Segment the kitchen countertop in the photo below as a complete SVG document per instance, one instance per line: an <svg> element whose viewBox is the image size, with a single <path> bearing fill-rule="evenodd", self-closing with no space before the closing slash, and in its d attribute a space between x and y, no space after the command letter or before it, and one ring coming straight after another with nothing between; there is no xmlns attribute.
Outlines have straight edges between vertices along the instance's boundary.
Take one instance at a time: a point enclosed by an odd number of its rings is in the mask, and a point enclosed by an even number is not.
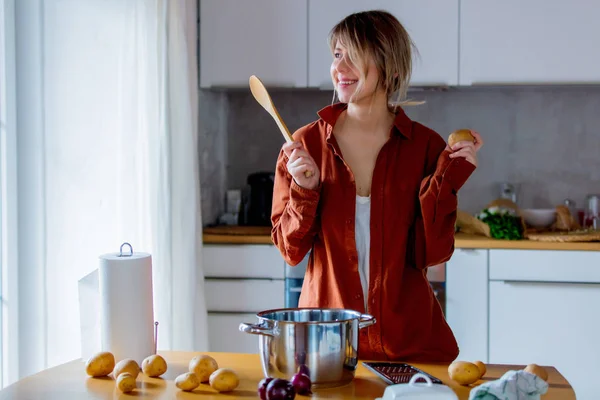
<svg viewBox="0 0 600 400"><path fill-rule="evenodd" d="M551 250L569 250L600 251L600 242L566 242L562 243L554 242L547 242L528 240L504 240L494 239L482 236L464 234L459 232L455 237L455 244L456 248L508 249ZM203 242L206 244L272 244L270 235L271 227L222 226L204 228L203 235Z"/></svg>
<svg viewBox="0 0 600 400"><path fill-rule="evenodd" d="M25 399L101 399L116 398L121 399L137 397L160 399L193 399L201 397L211 399L258 398L257 391L258 383L263 377L259 354L209 353L217 362L220 367L232 368L240 377L240 385L232 392L219 394L206 384L202 384L192 392L184 392L175 387L174 380L178 375L187 372L187 365L194 356L201 353L181 352L158 352L167 360L168 371L161 378L149 378L141 372L137 379L137 388L129 394L123 394L116 388L115 381L112 376L101 378L88 377L85 373L85 361L75 360L43 371L23 379L3 389L0 393L0 400ZM315 390L311 397L296 396L297 399L315 399L326 398L331 399L348 398L372 400L383 395L386 385L382 380L359 363L354 381L343 387L329 389ZM549 386L548 392L543 396L543 400L568 400L575 399L574 391L567 380L553 367L545 367L549 374L548 382ZM447 385L452 388L461 400L467 400L472 387L460 386L450 379L447 372L447 364L428 364L410 363L416 367L440 379ZM511 369L521 369L525 366L501 365L488 364L486 375L475 385L498 378Z"/></svg>

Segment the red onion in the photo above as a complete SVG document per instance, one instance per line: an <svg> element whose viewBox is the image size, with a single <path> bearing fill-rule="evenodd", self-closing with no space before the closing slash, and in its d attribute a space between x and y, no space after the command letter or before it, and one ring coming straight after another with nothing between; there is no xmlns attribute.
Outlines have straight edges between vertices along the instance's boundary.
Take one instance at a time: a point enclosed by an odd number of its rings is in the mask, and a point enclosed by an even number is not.
<svg viewBox="0 0 600 400"><path fill-rule="evenodd" d="M267 400L294 400L296 393L294 387L288 380L282 379L277 378L272 380L267 387Z"/></svg>
<svg viewBox="0 0 600 400"><path fill-rule="evenodd" d="M267 387L269 383L274 379L272 378L264 378L259 382L258 389L258 393L261 400L267 400Z"/></svg>
<svg viewBox="0 0 600 400"><path fill-rule="evenodd" d="M296 373L291 379L291 383L297 393L302 395L311 394L311 381L309 376L301 373Z"/></svg>

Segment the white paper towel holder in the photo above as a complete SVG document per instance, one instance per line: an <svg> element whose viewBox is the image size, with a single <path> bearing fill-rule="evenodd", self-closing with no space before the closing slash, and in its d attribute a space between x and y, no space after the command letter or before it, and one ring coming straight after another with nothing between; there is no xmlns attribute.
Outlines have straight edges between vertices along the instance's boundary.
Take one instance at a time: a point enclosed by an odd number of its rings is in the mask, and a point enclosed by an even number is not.
<svg viewBox="0 0 600 400"><path fill-rule="evenodd" d="M129 257L133 256L133 248L131 244L127 242L123 242L125 243L122 243L119 249L119 253L118 257ZM159 322L155 320L154 325L154 354L157 354L158 332L158 328ZM123 254L123 248L124 246L128 246L131 253L127 254Z"/></svg>

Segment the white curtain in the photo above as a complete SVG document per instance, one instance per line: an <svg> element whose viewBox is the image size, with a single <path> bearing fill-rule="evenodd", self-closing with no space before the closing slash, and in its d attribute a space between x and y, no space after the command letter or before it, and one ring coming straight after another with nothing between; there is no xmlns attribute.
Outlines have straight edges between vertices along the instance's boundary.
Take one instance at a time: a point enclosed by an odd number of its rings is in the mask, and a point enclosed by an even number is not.
<svg viewBox="0 0 600 400"><path fill-rule="evenodd" d="M42 180L39 203L44 221L39 228L43 230L38 259L43 262L43 299L28 307L44 307L40 320L45 335L44 368L80 357L80 342L77 280L97 267L99 254L117 251L122 242L131 242L135 251L150 252L153 258L155 320L160 321L158 349L204 351L208 349L201 255L202 248L197 135L196 0L44 0L39 3L41 18L30 23L41 23L41 88L42 104L39 114L43 131L38 142L26 145L42 146ZM32 372L21 365L21 371Z"/></svg>
<svg viewBox="0 0 600 400"><path fill-rule="evenodd" d="M187 350L206 348L206 316L203 292L196 289L203 286L200 262L201 237L200 206L197 147L197 81L195 49L195 9L193 0L143 0L130 3L129 15L123 20L117 93L120 126L118 132L118 187L120 191L118 209L118 221L132 221L120 226L122 237L138 238L139 243L152 250L155 273L156 298L155 313L161 325L159 343L164 348Z"/></svg>

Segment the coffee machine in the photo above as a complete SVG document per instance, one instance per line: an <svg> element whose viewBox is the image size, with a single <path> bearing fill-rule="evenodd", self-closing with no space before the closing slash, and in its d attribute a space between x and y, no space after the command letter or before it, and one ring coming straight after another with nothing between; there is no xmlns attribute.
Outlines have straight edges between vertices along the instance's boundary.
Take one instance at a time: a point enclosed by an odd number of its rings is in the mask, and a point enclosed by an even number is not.
<svg viewBox="0 0 600 400"><path fill-rule="evenodd" d="M239 215L238 224L244 226L271 226L271 212L274 181L274 172L255 172L247 176L247 186L243 189L241 207Z"/></svg>

